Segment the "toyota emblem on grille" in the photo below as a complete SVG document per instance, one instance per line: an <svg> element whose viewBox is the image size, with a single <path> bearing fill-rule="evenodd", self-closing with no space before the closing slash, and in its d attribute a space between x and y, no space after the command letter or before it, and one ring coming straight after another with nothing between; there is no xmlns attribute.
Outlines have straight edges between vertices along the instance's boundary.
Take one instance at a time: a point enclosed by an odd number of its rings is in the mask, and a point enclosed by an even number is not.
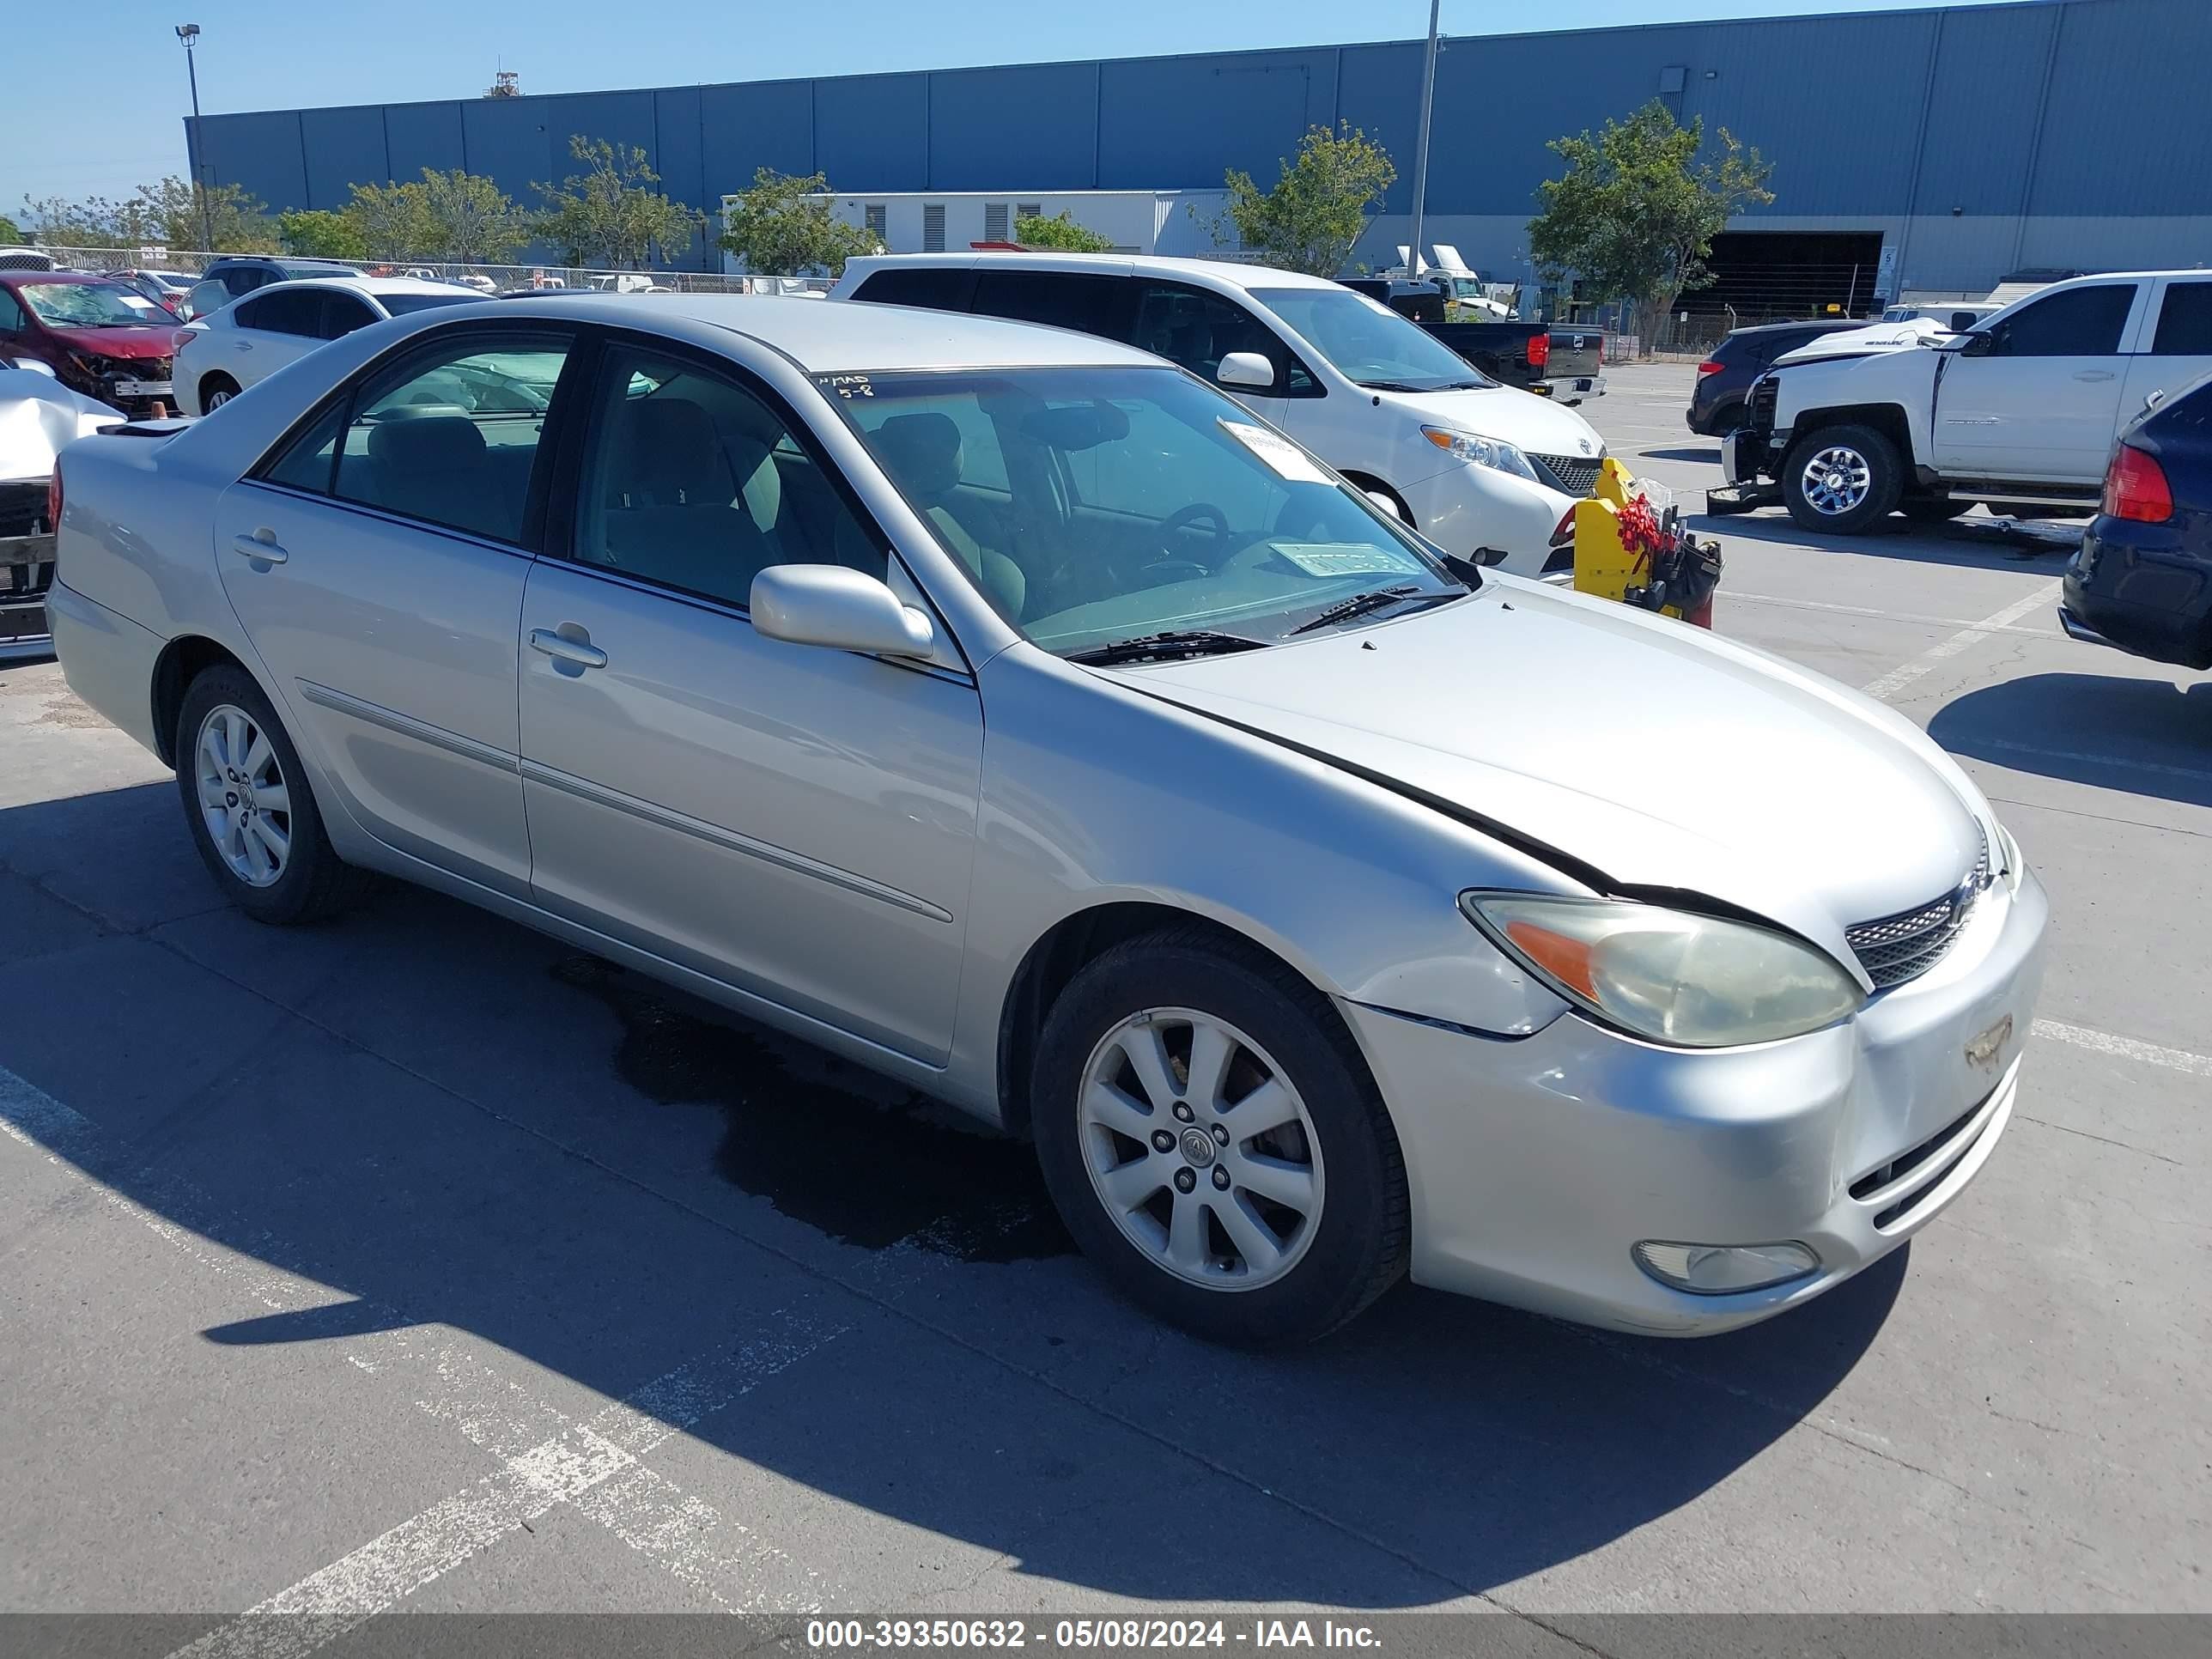
<svg viewBox="0 0 2212 1659"><path fill-rule="evenodd" d="M1592 446L1590 441L1587 439L1582 439L1577 441L1582 453L1586 455L1589 454L1592 451Z"/></svg>

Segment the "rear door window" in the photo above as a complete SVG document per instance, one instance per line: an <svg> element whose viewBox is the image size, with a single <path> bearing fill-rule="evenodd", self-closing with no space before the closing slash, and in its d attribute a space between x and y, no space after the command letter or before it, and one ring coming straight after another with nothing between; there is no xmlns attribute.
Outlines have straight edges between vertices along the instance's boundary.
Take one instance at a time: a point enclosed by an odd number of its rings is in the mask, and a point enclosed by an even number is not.
<svg viewBox="0 0 2212 1659"><path fill-rule="evenodd" d="M278 286L240 303L236 315L238 326L261 331L307 337L324 337L321 333L324 290L316 288Z"/></svg>
<svg viewBox="0 0 2212 1659"><path fill-rule="evenodd" d="M1129 303L1133 283L1127 277L1098 274L987 269L977 271L971 309L980 314L1061 327L1109 338L1127 340Z"/></svg>
<svg viewBox="0 0 2212 1659"><path fill-rule="evenodd" d="M2212 356L2212 281L2172 281L2166 287L2151 352L2154 356Z"/></svg>
<svg viewBox="0 0 2212 1659"><path fill-rule="evenodd" d="M331 494L343 501L503 542L520 542L532 475L551 394L571 346L567 335L541 329L486 335L472 332L427 347L359 386L339 444Z"/></svg>

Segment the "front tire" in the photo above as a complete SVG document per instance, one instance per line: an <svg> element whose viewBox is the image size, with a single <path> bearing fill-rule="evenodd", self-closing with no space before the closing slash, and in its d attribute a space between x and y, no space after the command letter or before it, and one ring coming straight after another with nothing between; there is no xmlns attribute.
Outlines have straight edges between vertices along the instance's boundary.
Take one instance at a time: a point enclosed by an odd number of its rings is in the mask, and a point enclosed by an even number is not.
<svg viewBox="0 0 2212 1659"><path fill-rule="evenodd" d="M1328 999L1279 963L1193 928L1158 933L1115 946L1075 975L1048 1015L1033 1073L1031 1121L1045 1182L1070 1232L1120 1291L1158 1316L1206 1340L1253 1348L1312 1341L1350 1321L1404 1273L1410 1251L1410 1210L1401 1152L1379 1092Z"/></svg>
<svg viewBox="0 0 2212 1659"><path fill-rule="evenodd" d="M1881 433L1867 426L1843 425L1819 429L1793 446L1784 465L1782 480L1784 500L1792 518L1802 528L1826 533L1848 534L1861 532L1880 523L1897 507L1904 489L1904 467L1895 446Z"/></svg>
<svg viewBox="0 0 2212 1659"><path fill-rule="evenodd" d="M303 924L337 913L359 895L367 877L340 860L328 839L296 750L259 686L240 668L219 665L196 677L182 701L175 738L178 788L191 837L205 865L233 903L257 921L274 925Z"/></svg>

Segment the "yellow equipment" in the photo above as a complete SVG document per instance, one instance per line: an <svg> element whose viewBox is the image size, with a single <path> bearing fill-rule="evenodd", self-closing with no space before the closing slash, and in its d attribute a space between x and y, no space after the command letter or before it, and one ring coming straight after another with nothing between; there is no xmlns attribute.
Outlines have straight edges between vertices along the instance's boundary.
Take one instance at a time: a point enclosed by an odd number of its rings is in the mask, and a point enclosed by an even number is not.
<svg viewBox="0 0 2212 1659"><path fill-rule="evenodd" d="M1658 487L1638 484L1619 459L1609 457L1601 463L1593 496L1577 502L1573 514L1574 589L1618 602L1626 602L1630 588L1643 588L1653 580L1652 557L1631 550L1623 542L1620 518L1623 509L1639 495L1673 535L1671 495ZM1692 620L1710 627L1710 599ZM1685 611L1672 605L1662 608L1662 614L1682 619Z"/></svg>

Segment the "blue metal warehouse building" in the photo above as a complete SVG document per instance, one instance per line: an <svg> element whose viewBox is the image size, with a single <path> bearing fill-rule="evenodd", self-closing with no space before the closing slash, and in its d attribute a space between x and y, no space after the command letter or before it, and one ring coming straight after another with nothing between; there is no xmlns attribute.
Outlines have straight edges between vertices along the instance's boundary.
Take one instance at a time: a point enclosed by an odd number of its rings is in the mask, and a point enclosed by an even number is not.
<svg viewBox="0 0 2212 1659"><path fill-rule="evenodd" d="M1558 171L1547 142L1628 112L1654 96L1757 146L1773 164L1773 205L1741 218L1717 260L1729 282L1793 265L1861 272L1854 299L1893 292L1979 293L2018 268L2112 268L2212 263L2212 132L2203 85L2212 52L2212 0L2034 0L2028 3L1450 39L1439 59L1425 241L1455 243L1486 275L1519 276L1539 180ZM1403 42L217 115L187 127L196 163L281 209L343 207L352 183L414 179L423 167L488 173L525 204L533 181L565 176L572 133L644 147L672 194L708 212L761 167L826 174L836 193L1218 189L1225 168L1246 168L1265 185L1310 125L1350 122L1387 147L1401 173L1361 252L1377 264L1405 237L1422 46Z"/></svg>

